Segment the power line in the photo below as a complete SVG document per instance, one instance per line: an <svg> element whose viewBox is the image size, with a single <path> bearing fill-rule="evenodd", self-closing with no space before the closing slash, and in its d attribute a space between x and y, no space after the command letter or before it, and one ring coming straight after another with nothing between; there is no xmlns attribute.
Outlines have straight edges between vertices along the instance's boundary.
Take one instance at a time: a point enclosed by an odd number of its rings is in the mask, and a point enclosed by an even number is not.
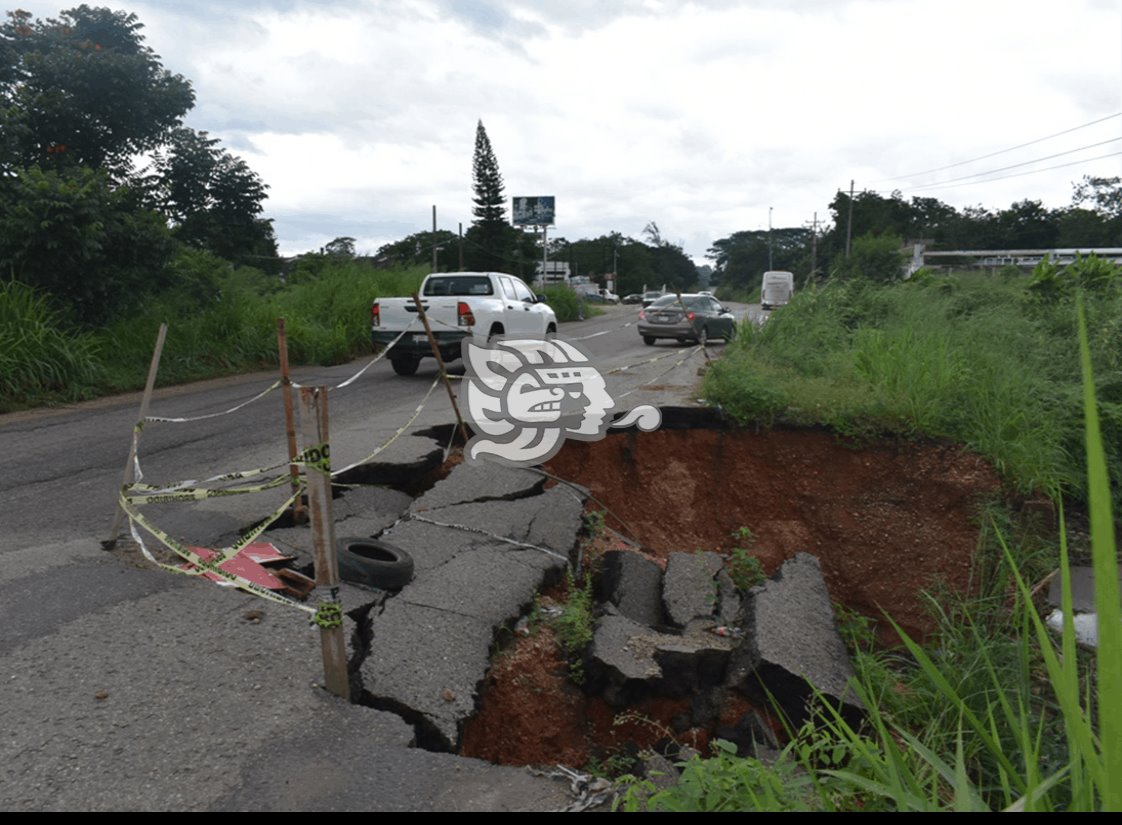
<svg viewBox="0 0 1122 825"><path fill-rule="evenodd" d="M1011 147L967 160L954 163L944 166L890 178L873 181L874 184L888 181L901 180L947 170L990 158L1010 152L1086 128L1122 116L1122 112L1118 112L1069 129Z"/></svg>
<svg viewBox="0 0 1122 825"><path fill-rule="evenodd" d="M909 189L921 188L959 182L982 177L1052 159L1068 155L1122 140L1122 136L1117 137L1065 151L1023 162L947 180L939 181L929 184L920 184Z"/></svg>
<svg viewBox="0 0 1122 825"><path fill-rule="evenodd" d="M1074 166L1093 161L1105 159L1122 155L1122 150L1094 157L1027 171L984 180L974 181L965 184L945 182L907 188L903 191L911 192L925 190L947 188L953 188L957 186L979 184L999 181Z"/></svg>

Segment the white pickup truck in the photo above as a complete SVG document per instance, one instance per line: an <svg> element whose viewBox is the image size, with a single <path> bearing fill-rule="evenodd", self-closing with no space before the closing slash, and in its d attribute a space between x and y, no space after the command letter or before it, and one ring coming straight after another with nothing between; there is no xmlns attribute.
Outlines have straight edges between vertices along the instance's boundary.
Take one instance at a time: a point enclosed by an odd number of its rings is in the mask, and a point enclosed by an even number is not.
<svg viewBox="0 0 1122 825"><path fill-rule="evenodd" d="M508 274L492 272L433 273L425 278L419 291L423 308L443 359L448 362L460 357L462 340L468 337L481 344L498 335L540 338L556 333L557 321L554 311L520 279ZM413 375L423 357L432 356L432 351L413 298L379 298L371 307L372 344L376 351L393 343L388 356L397 375Z"/></svg>

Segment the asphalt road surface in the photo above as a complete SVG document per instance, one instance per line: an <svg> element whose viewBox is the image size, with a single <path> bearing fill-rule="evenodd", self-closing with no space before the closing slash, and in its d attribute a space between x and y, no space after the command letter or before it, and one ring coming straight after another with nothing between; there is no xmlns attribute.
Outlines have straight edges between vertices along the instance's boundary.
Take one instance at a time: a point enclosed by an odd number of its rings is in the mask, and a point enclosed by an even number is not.
<svg viewBox="0 0 1122 825"><path fill-rule="evenodd" d="M395 715L342 704L314 687L322 676L318 640L301 613L188 578L153 569L132 551L104 551L140 402L139 392L63 408L0 415L0 688L0 809L169 809L292 808L460 809L541 808L556 804L549 783L520 772L408 747L411 732ZM283 406L276 391L234 413L183 424L151 423L143 428L138 455L145 482L164 483L276 465L286 460ZM608 307L603 316L562 326L561 336L581 341L602 373L618 406L690 404L705 353L692 346L666 342L644 347L635 328L636 307ZM416 376L398 377L386 361L377 362L349 387L330 392L331 459L336 469L368 456L412 416L435 378L435 362L426 358ZM286 497L282 491L220 499L180 508L165 525L176 537L204 545L231 536L263 516ZM157 390L149 410L151 416L188 417L220 413L267 389L277 377L262 372ZM365 360L330 368L299 368L292 375L299 384L334 386L355 373ZM452 423L451 405L442 387L435 388L413 427ZM384 765L376 788L366 779L370 758ZM349 754L349 776L329 754ZM735 314L759 318L759 308L739 305ZM404 437L385 451L384 458L406 448ZM723 345L715 342L708 355L718 357Z"/></svg>

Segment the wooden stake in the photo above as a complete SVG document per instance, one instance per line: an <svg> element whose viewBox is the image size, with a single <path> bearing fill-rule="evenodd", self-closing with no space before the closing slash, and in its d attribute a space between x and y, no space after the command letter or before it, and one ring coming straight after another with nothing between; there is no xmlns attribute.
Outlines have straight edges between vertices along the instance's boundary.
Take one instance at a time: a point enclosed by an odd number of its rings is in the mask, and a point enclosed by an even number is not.
<svg viewBox="0 0 1122 825"><path fill-rule="evenodd" d="M457 403L446 368L434 335L429 324L418 293L414 292L412 296L429 341L431 349L438 364L439 370L447 391L451 405L455 415L464 445L469 439L468 431L458 408Z"/></svg>
<svg viewBox="0 0 1122 825"><path fill-rule="evenodd" d="M288 454L291 462L295 462L297 455L297 446L291 381L289 368L284 318L277 318L278 348L284 408ZM304 524L307 520L306 508L301 498L297 496L293 505L293 518L296 524ZM299 467L294 463L290 463L291 488L294 495L299 489Z"/></svg>
<svg viewBox="0 0 1122 825"><path fill-rule="evenodd" d="M165 323L160 326L151 361L138 418L137 426L142 426L145 419L150 401L152 395L168 327ZM137 440L135 434L130 439L130 448L122 482L122 488L135 481L135 464ZM115 546L124 512L117 501L108 539L102 543L103 549L112 550Z"/></svg>
<svg viewBox="0 0 1122 825"><path fill-rule="evenodd" d="M335 545L331 490L328 406L327 387L300 387L301 420L311 525L313 544L316 586L329 589L331 602L337 599L339 579ZM349 700L349 686L344 629L341 625L333 627L321 627L321 645L324 667L326 688L336 695Z"/></svg>

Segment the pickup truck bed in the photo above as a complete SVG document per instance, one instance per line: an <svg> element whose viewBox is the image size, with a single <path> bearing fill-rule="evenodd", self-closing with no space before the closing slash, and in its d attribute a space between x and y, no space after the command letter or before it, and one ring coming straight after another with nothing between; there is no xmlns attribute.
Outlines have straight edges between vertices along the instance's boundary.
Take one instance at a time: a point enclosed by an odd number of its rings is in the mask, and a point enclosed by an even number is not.
<svg viewBox="0 0 1122 825"><path fill-rule="evenodd" d="M443 359L449 361L460 357L462 342L466 337L480 344L497 335L543 338L556 330L556 317L552 310L519 279L509 274L489 272L463 272L459 273L435 273L426 277L419 292L422 304ZM433 355L414 301L410 298L381 298L371 306L372 344L376 350L392 344L389 356L395 371L401 375L410 375L416 372L422 358Z"/></svg>

